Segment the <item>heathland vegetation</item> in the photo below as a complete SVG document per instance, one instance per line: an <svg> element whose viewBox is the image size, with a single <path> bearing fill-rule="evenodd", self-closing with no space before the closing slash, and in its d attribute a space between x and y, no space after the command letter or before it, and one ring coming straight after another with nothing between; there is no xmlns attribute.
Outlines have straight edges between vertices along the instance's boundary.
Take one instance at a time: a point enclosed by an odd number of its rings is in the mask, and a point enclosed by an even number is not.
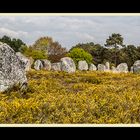
<svg viewBox="0 0 140 140"><path fill-rule="evenodd" d="M70 74L63 72L39 71L33 70L27 73L28 81L28 87L26 91L21 91L16 87L4 93L0 93L0 123L38 123L45 123L49 124L58 123L56 124L63 123L73 124L78 123L84 124L91 123L104 124L127 123L140 123L140 85L140 74L125 73L127 74L116 74L96 71L92 72L87 71L83 72L77 71L76 73Z"/></svg>

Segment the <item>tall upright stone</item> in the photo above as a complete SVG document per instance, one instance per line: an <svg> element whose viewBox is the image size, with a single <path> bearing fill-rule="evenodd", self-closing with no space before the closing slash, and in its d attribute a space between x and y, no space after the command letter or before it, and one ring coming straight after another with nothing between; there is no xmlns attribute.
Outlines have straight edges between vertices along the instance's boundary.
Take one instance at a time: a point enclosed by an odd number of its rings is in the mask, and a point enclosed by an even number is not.
<svg viewBox="0 0 140 140"><path fill-rule="evenodd" d="M63 57L65 58L61 58L60 63L61 61L61 70L69 73L74 73L76 71L76 67L74 61L69 57Z"/></svg>
<svg viewBox="0 0 140 140"><path fill-rule="evenodd" d="M83 61L79 61L78 64L78 70L82 70L80 71L84 70L88 70L88 65L86 61L85 60Z"/></svg>
<svg viewBox="0 0 140 140"><path fill-rule="evenodd" d="M134 72L134 68L135 67L131 66L130 71L132 74Z"/></svg>
<svg viewBox="0 0 140 140"><path fill-rule="evenodd" d="M110 63L108 62L105 63L106 71L110 71Z"/></svg>
<svg viewBox="0 0 140 140"><path fill-rule="evenodd" d="M27 80L26 76L25 67L26 64L22 61L20 59L16 54L14 50L8 45L0 42L0 92L2 92L10 88L11 88L15 85L19 84L21 88L26 85L27 85Z"/></svg>

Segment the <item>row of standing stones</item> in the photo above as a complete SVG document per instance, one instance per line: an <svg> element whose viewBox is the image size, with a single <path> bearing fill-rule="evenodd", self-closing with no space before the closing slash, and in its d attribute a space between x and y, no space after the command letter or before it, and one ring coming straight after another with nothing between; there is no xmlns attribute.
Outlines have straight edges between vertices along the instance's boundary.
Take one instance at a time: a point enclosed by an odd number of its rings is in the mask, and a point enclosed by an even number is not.
<svg viewBox="0 0 140 140"><path fill-rule="evenodd" d="M59 63L52 63L48 60L44 59L45 60L37 60L34 62L32 58L28 58L19 52L16 53L11 47L4 43L1 43L0 41L0 92L2 92L12 87L17 84L20 84L20 88L23 89L27 86L27 82L26 71L28 71L30 70L32 65L35 70L39 70L43 69L45 70L60 71L64 71L70 73L74 73L76 70L76 66L74 62L71 58L67 57L62 58ZM104 64L98 64L97 68L94 64L92 64L88 65L86 61L79 61L78 64L78 70L85 71L89 70L90 71L94 71L98 70L99 71L103 71L117 73L123 72L126 73L128 72L128 67L126 63L122 63L117 66L115 69L115 67L111 67L110 69L110 65L109 62L106 62L104 66ZM131 68L131 70L130 72L136 73L140 72L140 60L137 60Z"/></svg>
<svg viewBox="0 0 140 140"><path fill-rule="evenodd" d="M98 64L97 67L92 63L88 65L88 64L85 60L83 61L79 61L78 64L78 70L83 71L88 71L86 70L93 71L97 71L95 70L101 71L117 73L123 73L121 72L125 73L129 72L136 73L140 72L140 60L137 60L131 68L130 72L128 69L128 65L126 63L122 63L120 64L116 67L112 66L110 69L110 63L108 62L106 62L104 66L104 64ZM76 67L74 62L71 58L67 57L65 57L61 59L60 62L56 63L52 63L48 60L36 60L34 64L33 63L34 67L35 70L39 70L44 69L50 71L48 70L57 71L64 71L70 73L72 73L76 71ZM27 63L26 63L29 71L29 68L30 70L32 64L31 64L29 59L27 58L25 59L29 62ZM30 69L29 67L30 64Z"/></svg>

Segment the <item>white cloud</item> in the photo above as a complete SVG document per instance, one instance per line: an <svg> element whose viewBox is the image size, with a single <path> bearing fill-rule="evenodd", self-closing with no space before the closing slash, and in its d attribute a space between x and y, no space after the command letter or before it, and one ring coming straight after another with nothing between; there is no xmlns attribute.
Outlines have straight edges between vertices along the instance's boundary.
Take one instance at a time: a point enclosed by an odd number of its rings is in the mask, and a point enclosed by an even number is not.
<svg viewBox="0 0 140 140"><path fill-rule="evenodd" d="M14 31L4 28L0 28L0 30L1 36L3 34L11 36L17 36L18 33Z"/></svg>
<svg viewBox="0 0 140 140"><path fill-rule="evenodd" d="M111 17L95 16L97 17L79 16L81 17L73 16L20 16L0 16L0 36L7 35L11 36L12 37L19 38L21 39L28 44L32 44L37 39L42 36L50 36L55 39L53 40L59 41L62 46L69 48L77 43L82 42L89 42L100 43L103 45L108 37L111 33L121 33L124 38L125 43L130 44L139 45L140 43L139 37L140 35L140 17L138 16L132 17L134 16L128 17L121 16L117 17L113 16Z"/></svg>
<svg viewBox="0 0 140 140"><path fill-rule="evenodd" d="M13 38L19 38L25 36L29 35L28 34L27 32L21 31L16 31L5 28L0 28L0 34L1 36L5 35L9 36Z"/></svg>

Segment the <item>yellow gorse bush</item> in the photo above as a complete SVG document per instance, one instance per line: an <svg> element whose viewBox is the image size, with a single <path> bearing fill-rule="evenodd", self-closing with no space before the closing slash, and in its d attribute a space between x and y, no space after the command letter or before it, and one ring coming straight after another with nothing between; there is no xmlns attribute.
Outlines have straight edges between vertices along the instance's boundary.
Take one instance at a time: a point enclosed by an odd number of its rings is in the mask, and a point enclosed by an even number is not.
<svg viewBox="0 0 140 140"><path fill-rule="evenodd" d="M140 75L138 74L127 73L115 74L107 72L88 72L90 71L82 72L78 71L74 74L70 74L63 72L34 71L33 70L27 73L28 81L29 81L27 90L24 93L17 89L19 88L14 88L11 90L4 93L0 93L0 123L11 123L9 124L18 123L36 123L34 124L43 123L51 124L56 123L65 123L69 124L73 123L89 123L100 124L131 123L140 123Z"/></svg>

